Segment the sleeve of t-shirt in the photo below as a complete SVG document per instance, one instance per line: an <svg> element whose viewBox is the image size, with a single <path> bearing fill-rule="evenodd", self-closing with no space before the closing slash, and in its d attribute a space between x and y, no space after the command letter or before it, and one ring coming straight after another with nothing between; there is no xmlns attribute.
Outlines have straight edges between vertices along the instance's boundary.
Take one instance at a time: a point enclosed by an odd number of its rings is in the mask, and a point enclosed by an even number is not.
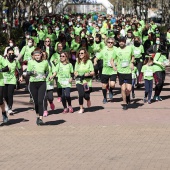
<svg viewBox="0 0 170 170"><path fill-rule="evenodd" d="M141 53L144 53L144 48L142 44L141 47Z"/></svg>
<svg viewBox="0 0 170 170"><path fill-rule="evenodd" d="M90 72L94 71L94 69L93 64L91 60L89 60L89 70Z"/></svg>
<svg viewBox="0 0 170 170"><path fill-rule="evenodd" d="M70 65L70 73L73 73L73 68L72 64L68 64Z"/></svg>
<svg viewBox="0 0 170 170"><path fill-rule="evenodd" d="M26 50L26 46L24 46L21 51L20 54L23 56L24 55Z"/></svg>
<svg viewBox="0 0 170 170"><path fill-rule="evenodd" d="M100 60L101 59L103 58L102 54L103 54L102 50L99 54L98 52L98 55L95 57Z"/></svg>
<svg viewBox="0 0 170 170"><path fill-rule="evenodd" d="M20 69L21 69L21 66L19 61L17 60L16 59L17 68Z"/></svg>

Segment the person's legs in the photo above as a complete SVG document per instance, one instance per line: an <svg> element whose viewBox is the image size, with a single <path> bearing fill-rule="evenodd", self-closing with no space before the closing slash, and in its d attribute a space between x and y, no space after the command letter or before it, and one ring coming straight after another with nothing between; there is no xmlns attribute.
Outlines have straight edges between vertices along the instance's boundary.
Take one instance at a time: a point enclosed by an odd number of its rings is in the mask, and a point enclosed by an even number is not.
<svg viewBox="0 0 170 170"><path fill-rule="evenodd" d="M144 79L146 80L144 80L145 89L144 102L148 101L147 100L148 95L149 91L149 80Z"/></svg>
<svg viewBox="0 0 170 170"><path fill-rule="evenodd" d="M76 84L77 90L78 90L79 100L80 109L79 113L82 112L83 113L84 112L83 107L83 101L84 95L85 91L84 93L84 89L83 85L79 84Z"/></svg>
<svg viewBox="0 0 170 170"><path fill-rule="evenodd" d="M46 82L39 82L38 85L38 109L39 113L38 111L40 119L42 120L43 116L44 108L44 102L46 95Z"/></svg>
<svg viewBox="0 0 170 170"><path fill-rule="evenodd" d="M16 85L10 84L8 86L8 106L10 110L12 110L13 102L13 98L14 92Z"/></svg>
<svg viewBox="0 0 170 170"><path fill-rule="evenodd" d="M135 87L136 79L132 79L132 97L135 98L135 95L134 91Z"/></svg>
<svg viewBox="0 0 170 170"><path fill-rule="evenodd" d="M148 103L150 104L151 103L151 99L153 86L153 80L149 80L148 82L149 86L148 97Z"/></svg>
<svg viewBox="0 0 170 170"><path fill-rule="evenodd" d="M62 99L62 103L65 110L67 108L66 97L65 92L65 88L62 88L62 97L61 95Z"/></svg>

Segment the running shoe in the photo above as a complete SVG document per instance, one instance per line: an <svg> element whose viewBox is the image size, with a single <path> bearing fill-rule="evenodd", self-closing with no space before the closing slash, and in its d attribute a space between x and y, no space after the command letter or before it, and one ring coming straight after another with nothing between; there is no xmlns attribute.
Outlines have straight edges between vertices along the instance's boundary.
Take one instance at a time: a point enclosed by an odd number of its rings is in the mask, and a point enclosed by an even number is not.
<svg viewBox="0 0 170 170"><path fill-rule="evenodd" d="M61 97L58 97L57 100L57 102L61 102Z"/></svg>
<svg viewBox="0 0 170 170"><path fill-rule="evenodd" d="M72 106L69 106L68 109L69 109L69 113L73 113L74 112Z"/></svg>
<svg viewBox="0 0 170 170"><path fill-rule="evenodd" d="M42 119L39 118L38 123L39 127L40 126L45 124Z"/></svg>
<svg viewBox="0 0 170 170"><path fill-rule="evenodd" d="M87 106L88 108L91 107L91 101L89 99L87 102Z"/></svg>
<svg viewBox="0 0 170 170"><path fill-rule="evenodd" d="M109 91L109 97L111 101L113 98L113 92L111 91Z"/></svg>
<svg viewBox="0 0 170 170"><path fill-rule="evenodd" d="M4 112L2 113L3 119L3 123L7 123L8 122L8 118L6 112Z"/></svg>
<svg viewBox="0 0 170 170"><path fill-rule="evenodd" d="M107 99L105 97L103 100L103 104L106 104L107 103Z"/></svg>
<svg viewBox="0 0 170 170"><path fill-rule="evenodd" d="M134 100L135 97L135 93L132 93L132 97Z"/></svg>
<svg viewBox="0 0 170 170"><path fill-rule="evenodd" d="M9 114L7 115L14 115L14 113L10 108L7 113Z"/></svg>
<svg viewBox="0 0 170 170"><path fill-rule="evenodd" d="M33 104L34 103L33 98L30 98L29 103Z"/></svg>
<svg viewBox="0 0 170 170"><path fill-rule="evenodd" d="M148 104L151 104L151 100L148 100Z"/></svg>
<svg viewBox="0 0 170 170"><path fill-rule="evenodd" d="M5 106L5 111L8 112L9 108L6 102L4 100Z"/></svg>
<svg viewBox="0 0 170 170"><path fill-rule="evenodd" d="M37 117L36 124L39 125L39 117Z"/></svg>
<svg viewBox="0 0 170 170"><path fill-rule="evenodd" d="M44 111L43 116L46 117L48 116L48 111Z"/></svg>
<svg viewBox="0 0 170 170"><path fill-rule="evenodd" d="M123 105L122 109L124 110L127 110L128 108L127 104L123 104L122 107Z"/></svg>
<svg viewBox="0 0 170 170"><path fill-rule="evenodd" d="M65 108L62 113L65 114L69 112L68 108Z"/></svg>
<svg viewBox="0 0 170 170"><path fill-rule="evenodd" d="M158 101L158 96L154 96L153 99L154 101Z"/></svg>
<svg viewBox="0 0 170 170"><path fill-rule="evenodd" d="M162 101L163 100L159 95L158 97L158 101Z"/></svg>
<svg viewBox="0 0 170 170"><path fill-rule="evenodd" d="M145 96L143 100L145 104L147 101L146 97Z"/></svg>
<svg viewBox="0 0 170 170"><path fill-rule="evenodd" d="M53 109L54 111L55 107L54 103L50 103L50 107L52 111Z"/></svg>
<svg viewBox="0 0 170 170"><path fill-rule="evenodd" d="M80 109L78 113L80 114L84 113L84 109Z"/></svg>

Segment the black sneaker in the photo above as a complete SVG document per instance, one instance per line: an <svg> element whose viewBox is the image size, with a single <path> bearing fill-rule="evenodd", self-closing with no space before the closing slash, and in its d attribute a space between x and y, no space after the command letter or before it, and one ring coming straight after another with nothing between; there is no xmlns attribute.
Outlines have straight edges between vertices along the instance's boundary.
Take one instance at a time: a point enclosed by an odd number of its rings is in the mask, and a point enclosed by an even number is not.
<svg viewBox="0 0 170 170"><path fill-rule="evenodd" d="M135 97L135 93L132 93L132 97L134 100Z"/></svg>
<svg viewBox="0 0 170 170"><path fill-rule="evenodd" d="M39 117L37 117L36 124L39 125Z"/></svg>
<svg viewBox="0 0 170 170"><path fill-rule="evenodd" d="M123 104L122 107L123 105L122 109L124 110L127 110L128 108L127 104Z"/></svg>
<svg viewBox="0 0 170 170"><path fill-rule="evenodd" d="M130 104L130 95L128 96L126 96L126 103L129 104Z"/></svg>
<svg viewBox="0 0 170 170"><path fill-rule="evenodd" d="M40 126L45 124L42 119L39 118L39 123L38 123Z"/></svg>
<svg viewBox="0 0 170 170"><path fill-rule="evenodd" d="M2 113L3 119L3 123L7 123L8 122L8 118L6 112L4 112Z"/></svg>
<svg viewBox="0 0 170 170"><path fill-rule="evenodd" d="M103 104L106 104L107 103L107 99L105 97L103 100Z"/></svg>

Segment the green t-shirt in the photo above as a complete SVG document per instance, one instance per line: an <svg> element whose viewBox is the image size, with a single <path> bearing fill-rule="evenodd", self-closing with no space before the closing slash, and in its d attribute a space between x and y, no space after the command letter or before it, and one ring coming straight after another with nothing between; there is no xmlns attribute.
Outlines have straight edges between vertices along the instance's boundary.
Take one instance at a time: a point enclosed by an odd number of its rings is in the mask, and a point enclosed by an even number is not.
<svg viewBox="0 0 170 170"><path fill-rule="evenodd" d="M96 57L98 58L96 59L103 60L103 65L102 74L106 75L110 75L117 74L117 70L116 72L112 67L110 62L112 57L114 60L116 56L116 49L118 49L114 46L113 48L108 48L107 46L99 53L98 54Z"/></svg>
<svg viewBox="0 0 170 170"><path fill-rule="evenodd" d="M60 61L60 54L57 52L53 54L50 60L50 62L54 64L55 65L57 65Z"/></svg>
<svg viewBox="0 0 170 170"><path fill-rule="evenodd" d="M167 61L168 63L169 61L165 55L161 55L161 53L156 53L155 57L154 58L154 65L155 71L164 71L165 70L165 66L164 65L163 67L164 63L166 66Z"/></svg>
<svg viewBox="0 0 170 170"><path fill-rule="evenodd" d="M103 48L104 50L105 44L103 41L97 44L96 42L94 42L93 49L94 53L99 53Z"/></svg>
<svg viewBox="0 0 170 170"><path fill-rule="evenodd" d="M71 73L73 73L73 67L71 63L66 64L62 64L61 62L59 63L58 63L55 69L56 73L57 71L58 80L57 85L60 89L61 88L71 87L71 83L69 81L71 77Z"/></svg>
<svg viewBox="0 0 170 170"><path fill-rule="evenodd" d="M34 46L30 47L27 45L23 47L20 53L23 57L24 55L23 61L28 61L32 59L31 53L35 50L35 47Z"/></svg>
<svg viewBox="0 0 170 170"><path fill-rule="evenodd" d="M115 58L117 62L117 70L119 73L126 74L130 74L132 72L130 66L131 59L133 55L133 48L131 46L127 46L123 49L119 48L121 47L117 48L116 52L116 56Z"/></svg>
<svg viewBox="0 0 170 170"><path fill-rule="evenodd" d="M74 27L75 33L75 35L80 35L80 33L82 29L82 27Z"/></svg>
<svg viewBox="0 0 170 170"><path fill-rule="evenodd" d="M71 48L70 49L74 51L77 51L80 45L81 44L77 43L73 38L71 45Z"/></svg>
<svg viewBox="0 0 170 170"><path fill-rule="evenodd" d="M7 66L6 60L0 55L0 69L1 69ZM3 73L0 72L0 86L4 86L4 77Z"/></svg>
<svg viewBox="0 0 170 170"><path fill-rule="evenodd" d="M153 65L149 66L147 65L143 65L141 72L144 74L144 79L149 80L153 80L153 75L155 72L154 66Z"/></svg>
<svg viewBox="0 0 170 170"><path fill-rule="evenodd" d="M4 84L11 84L16 85L17 80L15 74L16 69L21 69L21 65L20 65L19 61L15 60L11 63L7 58L6 61L6 62L8 66L10 69L10 71L6 72L3 73L4 79Z"/></svg>
<svg viewBox="0 0 170 170"><path fill-rule="evenodd" d="M37 82L46 81L46 74L49 70L49 68L47 60L44 60L40 62L38 62L35 60L30 60L28 63L27 71L29 72L33 71L37 73L36 74L31 76L30 75L30 80L28 81L33 82Z"/></svg>
<svg viewBox="0 0 170 170"><path fill-rule="evenodd" d="M47 90L51 90L54 89L54 82L53 78L50 82L49 79L53 74L55 71L55 66L50 62L49 64L48 62L49 72L47 78L46 77Z"/></svg>
<svg viewBox="0 0 170 170"><path fill-rule="evenodd" d="M31 37L34 41L34 44L36 47L39 42L39 37L31 36Z"/></svg>
<svg viewBox="0 0 170 170"><path fill-rule="evenodd" d="M78 72L78 75L81 76L82 76L86 73L93 72L94 70L94 68L91 60L87 60L87 62L85 63L82 62L78 63L78 61L76 62L75 67L75 72ZM92 78L85 78L82 83L79 78L77 79L76 80L76 84L79 84L88 83L88 86L91 87L92 87Z"/></svg>
<svg viewBox="0 0 170 170"><path fill-rule="evenodd" d="M38 30L40 31L37 30L37 34L38 34L39 40L44 40L45 34L46 33L42 30Z"/></svg>
<svg viewBox="0 0 170 170"><path fill-rule="evenodd" d="M143 56L141 55L145 52L144 51L143 45L138 46L140 47L135 47L134 45L132 46L133 50L135 59L141 58L140 61L142 62L143 61L141 57Z"/></svg>
<svg viewBox="0 0 170 170"><path fill-rule="evenodd" d="M48 32L45 36L46 39L47 37L50 38L51 42L51 45L54 46L55 46L55 42L57 38L55 34L56 33L48 34Z"/></svg>

